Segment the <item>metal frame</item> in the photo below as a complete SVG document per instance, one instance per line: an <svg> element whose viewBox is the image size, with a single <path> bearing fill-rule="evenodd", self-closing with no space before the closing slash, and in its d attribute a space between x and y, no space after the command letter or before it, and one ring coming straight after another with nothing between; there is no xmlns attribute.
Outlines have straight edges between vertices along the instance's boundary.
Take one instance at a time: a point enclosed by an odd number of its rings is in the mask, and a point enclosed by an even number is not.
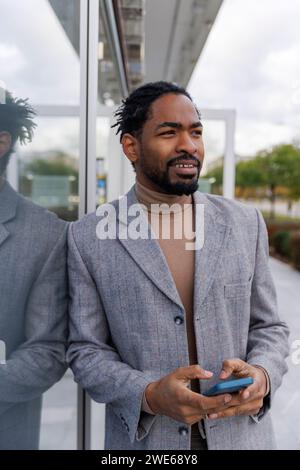
<svg viewBox="0 0 300 470"><path fill-rule="evenodd" d="M79 170L79 194L80 198L79 211L79 217L92 210L94 210L96 202L95 185L91 184L95 178L96 168L96 130L97 114L98 88L98 56L97 52L98 48L99 28L99 0L81 0L80 5L80 118L80 147ZM77 423L77 448L80 450L87 450L91 448L91 401L87 394L78 385L78 393L77 410L78 414Z"/></svg>
<svg viewBox="0 0 300 470"><path fill-rule="evenodd" d="M89 0L81 0L80 5L80 105L79 109L80 123L80 144L79 167L79 195L80 199L79 208L79 217L82 217L87 211L87 175L88 137L88 88L87 84L88 80L88 65L89 29ZM86 434L87 429L91 428L86 426L86 421L90 422L91 418L90 409L86 405L87 396L85 390L84 392L78 384L77 391L77 450L85 450L89 443L91 436Z"/></svg>
<svg viewBox="0 0 300 470"><path fill-rule="evenodd" d="M37 113L38 117L78 117L86 119L82 112L83 111L81 106L73 105L37 105L33 104L33 107ZM98 104L96 108L97 110L97 117L110 117L112 112L112 108L110 108L104 105Z"/></svg>
<svg viewBox="0 0 300 470"><path fill-rule="evenodd" d="M235 166L235 154L234 145L236 116L236 111L230 109L226 110L218 109L201 109L201 114L203 119L216 120L225 121L225 133L226 131L225 140L225 151L224 155L223 178L223 196L234 200L235 194L235 173L236 175Z"/></svg>

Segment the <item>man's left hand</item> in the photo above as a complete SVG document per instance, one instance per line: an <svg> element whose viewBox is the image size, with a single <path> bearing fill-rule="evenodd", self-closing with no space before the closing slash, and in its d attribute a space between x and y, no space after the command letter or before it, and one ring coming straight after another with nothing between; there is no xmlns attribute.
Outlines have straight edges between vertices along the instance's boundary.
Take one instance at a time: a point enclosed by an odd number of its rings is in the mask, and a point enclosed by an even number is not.
<svg viewBox="0 0 300 470"><path fill-rule="evenodd" d="M222 370L220 374L220 379L223 380L227 379L232 375L239 378L252 377L254 382L253 384L237 393L233 394L232 405L226 409L208 416L211 419L217 419L234 416L247 415L249 416L258 414L259 411L263 405L263 400L267 390L267 380L264 371L260 368L249 364L239 359L228 359L223 362Z"/></svg>

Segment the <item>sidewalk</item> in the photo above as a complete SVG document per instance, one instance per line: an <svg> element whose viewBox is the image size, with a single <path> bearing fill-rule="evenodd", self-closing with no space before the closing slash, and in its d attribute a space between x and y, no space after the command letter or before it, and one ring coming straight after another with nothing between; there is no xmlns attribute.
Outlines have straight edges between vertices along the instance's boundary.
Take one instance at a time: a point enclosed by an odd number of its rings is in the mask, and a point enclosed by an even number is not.
<svg viewBox="0 0 300 470"><path fill-rule="evenodd" d="M293 203L291 211L288 210L287 202L282 202L284 201L277 200L274 205L275 212L277 215L281 215L286 216L298 218L300 217L300 201ZM239 199L242 203L258 208L259 210L269 212L271 208L270 201L265 199L259 200L255 200Z"/></svg>
<svg viewBox="0 0 300 470"><path fill-rule="evenodd" d="M284 377L282 385L276 394L272 409L272 414L278 449L295 449L300 450L300 364L296 365L291 362L290 356L288 360L289 371ZM290 345L296 339L300 340L300 272L297 272L287 265L271 257L270 265L277 292L279 312L281 319L287 323L290 329Z"/></svg>

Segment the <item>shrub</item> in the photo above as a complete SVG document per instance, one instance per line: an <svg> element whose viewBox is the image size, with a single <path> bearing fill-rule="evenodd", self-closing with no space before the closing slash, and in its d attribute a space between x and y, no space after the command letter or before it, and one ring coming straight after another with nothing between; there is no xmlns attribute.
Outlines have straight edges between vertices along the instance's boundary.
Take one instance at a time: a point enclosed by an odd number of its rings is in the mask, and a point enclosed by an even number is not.
<svg viewBox="0 0 300 470"><path fill-rule="evenodd" d="M267 227L269 238L271 243L272 237L276 232L283 231L289 232L291 231L300 230L300 222L296 221L279 221L281 220L276 221L272 221L268 219L265 219Z"/></svg>
<svg viewBox="0 0 300 470"><path fill-rule="evenodd" d="M277 253L283 256L285 256L289 258L291 257L291 232L285 231L278 231L273 234L271 238L271 244L275 249Z"/></svg>
<svg viewBox="0 0 300 470"><path fill-rule="evenodd" d="M290 238L291 244L291 255L293 264L296 269L300 271L300 231L293 231Z"/></svg>

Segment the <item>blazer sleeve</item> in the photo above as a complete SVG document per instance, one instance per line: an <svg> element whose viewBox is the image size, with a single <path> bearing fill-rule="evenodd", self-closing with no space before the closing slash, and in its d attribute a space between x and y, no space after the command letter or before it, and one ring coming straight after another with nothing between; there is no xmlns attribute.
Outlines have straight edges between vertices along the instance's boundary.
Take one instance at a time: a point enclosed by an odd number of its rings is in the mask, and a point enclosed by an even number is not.
<svg viewBox="0 0 300 470"><path fill-rule="evenodd" d="M64 225L59 237L47 258L30 291L26 306L24 326L25 332L25 341L9 357L5 364L0 365L0 415L13 405L17 403L29 401L40 396L62 377L67 367L65 359L67 340L67 309L68 305L66 249L67 235L67 226Z"/></svg>
<svg viewBox="0 0 300 470"><path fill-rule="evenodd" d="M108 324L102 301L96 285L82 257L74 238L72 223L69 230L68 266L69 272L70 306L69 310L70 324L69 345L67 355L67 360L74 374L75 380L87 391L91 398L100 403L105 403L111 407L120 420L132 444L135 440L139 441L146 437L156 417L142 411L142 403L144 391L148 384L160 378L151 371L140 371L134 369L122 361L112 342Z"/></svg>
<svg viewBox="0 0 300 470"><path fill-rule="evenodd" d="M275 287L268 264L269 258L269 250L267 229L262 214L255 208L257 217L257 237L254 272L252 284L251 299L251 310L247 352L247 363L260 366L265 369L268 375L270 389L269 393L264 400L264 405L256 419L261 419L270 407L275 393L282 381L283 376L287 371L287 365L285 359L289 353L289 346L288 341L289 331L287 325L279 319L277 304L277 299Z"/></svg>

